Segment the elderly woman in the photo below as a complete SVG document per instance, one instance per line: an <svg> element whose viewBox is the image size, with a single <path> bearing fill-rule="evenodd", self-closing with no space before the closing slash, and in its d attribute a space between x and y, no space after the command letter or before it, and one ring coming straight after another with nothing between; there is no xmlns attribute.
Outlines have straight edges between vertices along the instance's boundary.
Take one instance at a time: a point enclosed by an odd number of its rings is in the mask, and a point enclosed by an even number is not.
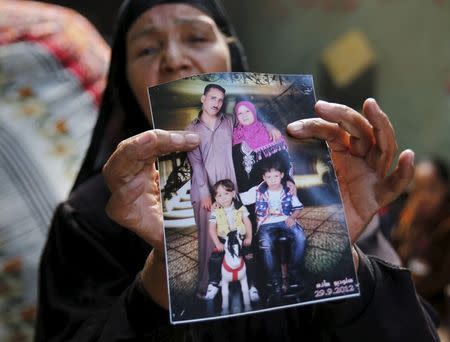
<svg viewBox="0 0 450 342"><path fill-rule="evenodd" d="M169 324L166 274L163 247L163 228L158 179L155 163L156 158L163 153L193 150L199 143L198 135L188 132L149 131L146 87L203 72L246 70L245 59L219 2L210 0L175 1L128 0L122 7L113 46L109 78L91 145L72 195L56 211L41 264L40 296L36 341L107 341L192 340L196 341L227 340L233 341L261 339L270 340L330 340L334 341L365 340L389 341L437 339L434 326L416 294L407 271L390 267L353 250L362 294L359 298L338 303L305 307L175 328ZM410 181L413 171L413 152L405 151L400 155L397 167L392 174L387 175L397 148L394 133L388 119L373 99L364 103L364 116L344 106L319 101L315 109L320 118L296 122L288 126L288 132L299 139L315 137L328 140L339 179L351 236L354 241L377 210L398 195Z"/></svg>

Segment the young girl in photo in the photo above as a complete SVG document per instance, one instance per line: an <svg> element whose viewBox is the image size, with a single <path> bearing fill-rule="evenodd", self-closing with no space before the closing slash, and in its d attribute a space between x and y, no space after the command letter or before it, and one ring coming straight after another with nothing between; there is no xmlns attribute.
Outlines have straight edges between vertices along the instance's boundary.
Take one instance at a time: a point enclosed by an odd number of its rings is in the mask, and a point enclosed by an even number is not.
<svg viewBox="0 0 450 342"><path fill-rule="evenodd" d="M247 267L250 290L250 299L256 302L259 298L256 287L252 284L253 274L253 254L250 253L250 247L252 240L252 225L249 217L249 213L245 206L244 206L235 199L236 194L234 185L232 181L228 179L224 179L215 183L212 190L212 195L215 201L215 205L211 212L209 227L209 233L214 243L215 247L211 255L209 262L209 277L210 279L205 299L213 299L217 293L221 278L221 267L224 254L224 243L229 233L233 231L237 231L239 235L244 237L242 253L244 256Z"/></svg>

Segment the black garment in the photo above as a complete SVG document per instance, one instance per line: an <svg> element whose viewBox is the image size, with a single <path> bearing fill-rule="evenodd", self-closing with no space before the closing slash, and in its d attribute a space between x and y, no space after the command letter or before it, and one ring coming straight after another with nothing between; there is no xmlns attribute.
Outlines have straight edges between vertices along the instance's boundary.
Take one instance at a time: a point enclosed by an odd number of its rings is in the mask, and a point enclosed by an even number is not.
<svg viewBox="0 0 450 342"><path fill-rule="evenodd" d="M261 159L257 159L255 152L251 152L247 157L242 150L242 143L233 146L232 151L233 160L239 192L244 192L255 186L259 185L262 181L263 171L262 172L263 167L269 165L275 161L279 161L284 169L284 181L291 180L290 174L292 166L289 154L287 150L281 150L268 157ZM252 159L252 162L248 163L249 172L246 171L246 157Z"/></svg>
<svg viewBox="0 0 450 342"><path fill-rule="evenodd" d="M409 341L438 341L432 320L415 292L408 270L389 265L377 259L369 259L361 253L358 275L361 286L362 297L325 304L320 304L193 325L170 326L168 312L153 302L142 290L136 276L142 267L150 250L149 246L132 233L109 220L103 212L109 193L100 175L82 185L72 195L69 200L58 207L49 235L41 264L39 308L36 336L36 341L165 341L251 341L260 339L266 341Z"/></svg>

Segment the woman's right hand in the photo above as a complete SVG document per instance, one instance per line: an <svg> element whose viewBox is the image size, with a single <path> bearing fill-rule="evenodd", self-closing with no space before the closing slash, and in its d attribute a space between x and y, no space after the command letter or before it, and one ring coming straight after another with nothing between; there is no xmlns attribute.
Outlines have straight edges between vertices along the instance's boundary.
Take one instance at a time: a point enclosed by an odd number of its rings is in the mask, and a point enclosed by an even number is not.
<svg viewBox="0 0 450 342"><path fill-rule="evenodd" d="M160 200L159 175L155 165L156 158L161 155L179 151L190 151L199 145L199 135L189 132L172 132L160 130L149 130L121 142L103 167L103 175L111 194L106 209L107 215L113 220L124 227L134 232L152 246L156 252L163 254L163 218Z"/></svg>
<svg viewBox="0 0 450 342"><path fill-rule="evenodd" d="M129 138L121 142L103 167L103 174L107 185L111 193L106 209L107 215L113 220L124 227L134 232L152 246L153 250L149 255L140 276L143 287L152 299L161 306L167 309L168 304L166 273L164 258L163 215L160 200L159 175L155 165L156 158L161 155L178 151L189 151L195 148L199 142L198 135L188 132L171 132L160 130L150 130Z"/></svg>

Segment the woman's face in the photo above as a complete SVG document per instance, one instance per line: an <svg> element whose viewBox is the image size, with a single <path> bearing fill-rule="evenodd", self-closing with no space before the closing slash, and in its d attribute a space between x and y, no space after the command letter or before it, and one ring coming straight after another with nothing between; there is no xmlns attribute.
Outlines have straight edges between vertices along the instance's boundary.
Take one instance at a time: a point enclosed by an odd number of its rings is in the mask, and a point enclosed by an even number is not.
<svg viewBox="0 0 450 342"><path fill-rule="evenodd" d="M427 218L437 213L447 194L448 190L445 183L439 177L434 165L428 161L417 164L414 177L413 188L411 195L416 197L419 201L418 211L422 218Z"/></svg>
<svg viewBox="0 0 450 342"><path fill-rule="evenodd" d="M143 13L133 24L127 34L126 40L127 54L127 76L129 84L142 110L149 115L147 87L155 85L200 73L221 72L231 71L231 59L226 39L217 26L213 19L195 7L184 4L162 4L154 7Z"/></svg>
<svg viewBox="0 0 450 342"><path fill-rule="evenodd" d="M244 105L241 105L238 109L237 114L236 112L237 118L240 124L246 126L250 125L255 121L254 116L250 109Z"/></svg>

